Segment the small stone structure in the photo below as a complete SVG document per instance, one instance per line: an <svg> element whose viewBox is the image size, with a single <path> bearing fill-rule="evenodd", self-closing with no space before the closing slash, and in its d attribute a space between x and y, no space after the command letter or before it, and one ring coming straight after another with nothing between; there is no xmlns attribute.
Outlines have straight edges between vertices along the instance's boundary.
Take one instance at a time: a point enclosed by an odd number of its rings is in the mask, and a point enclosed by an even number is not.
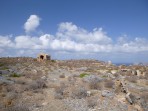
<svg viewBox="0 0 148 111"><path fill-rule="evenodd" d="M52 58L47 54L43 53L39 53L41 54L38 54L37 59L37 61L42 62L43 61L50 60Z"/></svg>

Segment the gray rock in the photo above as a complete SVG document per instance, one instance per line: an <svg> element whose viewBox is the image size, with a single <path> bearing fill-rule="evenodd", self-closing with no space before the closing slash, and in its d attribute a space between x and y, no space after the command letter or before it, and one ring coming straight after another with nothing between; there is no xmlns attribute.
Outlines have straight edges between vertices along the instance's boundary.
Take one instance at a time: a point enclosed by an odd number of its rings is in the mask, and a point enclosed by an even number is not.
<svg viewBox="0 0 148 111"><path fill-rule="evenodd" d="M147 111L148 107L148 101L147 97L144 97L140 99L140 103L143 110L143 111Z"/></svg>
<svg viewBox="0 0 148 111"><path fill-rule="evenodd" d="M71 111L88 111L87 103L85 99L64 99L63 102L73 110Z"/></svg>
<svg viewBox="0 0 148 111"><path fill-rule="evenodd" d="M87 67L81 67L76 69L79 71L86 71L87 69Z"/></svg>
<svg viewBox="0 0 148 111"><path fill-rule="evenodd" d="M2 73L2 71L0 71L0 76Z"/></svg>
<svg viewBox="0 0 148 111"><path fill-rule="evenodd" d="M125 97L130 104L133 104L133 102L130 96L132 94L128 93L127 93Z"/></svg>
<svg viewBox="0 0 148 111"><path fill-rule="evenodd" d="M3 75L8 74L9 74L11 73L7 70L2 70L1 69L0 74L5 74Z"/></svg>
<svg viewBox="0 0 148 111"><path fill-rule="evenodd" d="M94 75L88 75L90 76L86 76L83 78L83 82L84 81L88 83L93 82L91 81L100 82L103 80L101 77Z"/></svg>
<svg viewBox="0 0 148 111"><path fill-rule="evenodd" d="M130 111L128 109L128 105L119 101L115 100L117 99L111 98L113 99L109 98L105 98L102 100L103 99L98 99L98 110L96 111Z"/></svg>
<svg viewBox="0 0 148 111"><path fill-rule="evenodd" d="M101 93L103 97L113 97L114 95L114 93L110 91L106 90L103 90Z"/></svg>
<svg viewBox="0 0 148 111"><path fill-rule="evenodd" d="M15 81L8 80L4 77L1 77L0 75L0 84L13 84L14 82Z"/></svg>
<svg viewBox="0 0 148 111"><path fill-rule="evenodd" d="M135 83L129 83L131 84L127 84L127 89L128 87L129 91L134 92L148 92L148 87L145 87L141 85L142 86L138 85L134 84Z"/></svg>
<svg viewBox="0 0 148 111"><path fill-rule="evenodd" d="M11 73L15 72L13 71L15 70L9 69L7 70Z"/></svg>

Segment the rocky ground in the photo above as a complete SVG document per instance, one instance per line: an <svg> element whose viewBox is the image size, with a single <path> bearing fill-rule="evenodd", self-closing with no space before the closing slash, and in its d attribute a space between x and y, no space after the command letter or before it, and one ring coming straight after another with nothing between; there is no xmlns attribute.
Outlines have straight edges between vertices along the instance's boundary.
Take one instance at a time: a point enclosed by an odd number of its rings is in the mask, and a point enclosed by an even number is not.
<svg viewBox="0 0 148 111"><path fill-rule="evenodd" d="M134 65L128 66L124 65L118 66L108 63L102 61L92 60L67 60L63 61L57 60L50 60L43 62L38 62L33 58L20 57L22 58L0 58L0 111L147 111L148 107L148 66L140 65Z"/></svg>

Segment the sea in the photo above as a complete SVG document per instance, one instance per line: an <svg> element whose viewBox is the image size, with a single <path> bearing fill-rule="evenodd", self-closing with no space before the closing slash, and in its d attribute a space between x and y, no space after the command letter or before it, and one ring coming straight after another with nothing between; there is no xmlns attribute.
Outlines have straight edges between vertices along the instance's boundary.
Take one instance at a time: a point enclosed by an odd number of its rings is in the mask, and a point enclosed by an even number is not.
<svg viewBox="0 0 148 111"><path fill-rule="evenodd" d="M112 63L115 64L116 66L125 65L127 66L134 65L134 63Z"/></svg>

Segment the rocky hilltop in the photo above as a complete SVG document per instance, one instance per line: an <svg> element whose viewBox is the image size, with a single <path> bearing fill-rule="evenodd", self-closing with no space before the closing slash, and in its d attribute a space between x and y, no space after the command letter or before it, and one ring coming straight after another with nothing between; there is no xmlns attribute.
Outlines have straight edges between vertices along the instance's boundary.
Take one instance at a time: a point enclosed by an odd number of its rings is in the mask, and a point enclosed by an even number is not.
<svg viewBox="0 0 148 111"><path fill-rule="evenodd" d="M112 64L101 61L95 60L48 60L40 62L35 58L21 57L17 57L13 58L0 58L0 111L147 111L148 107L148 65L132 65L128 66L124 65L117 66Z"/></svg>

